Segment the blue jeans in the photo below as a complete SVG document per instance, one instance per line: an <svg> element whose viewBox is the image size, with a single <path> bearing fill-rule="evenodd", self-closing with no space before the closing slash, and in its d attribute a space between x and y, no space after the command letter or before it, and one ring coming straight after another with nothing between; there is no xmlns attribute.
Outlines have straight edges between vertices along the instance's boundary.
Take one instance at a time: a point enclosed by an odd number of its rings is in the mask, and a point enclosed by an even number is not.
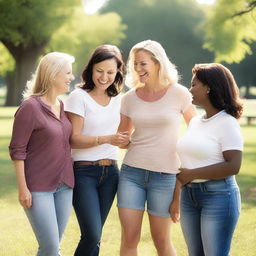
<svg viewBox="0 0 256 256"><path fill-rule="evenodd" d="M197 183L190 183L182 187L181 198L181 225L190 256L228 256L229 254L232 237L240 214L241 204L240 193L234 176L232 176L227 178L219 180L212 180L207 182Z"/></svg>
<svg viewBox="0 0 256 256"><path fill-rule="evenodd" d="M81 236L80 241L75 252L75 256L95 256L99 255L100 241L102 233L102 229L114 199L117 189L119 171L117 167L113 165L109 166L88 165L74 166L75 182L73 204L80 228Z"/></svg>
<svg viewBox="0 0 256 256"><path fill-rule="evenodd" d="M35 235L37 239L39 246L37 256L59 256L59 245L65 228L71 212L72 206L72 198L73 190L62 183L56 190L47 192L31 192L32 196L32 207L28 209L24 209L27 216L33 229Z"/></svg>

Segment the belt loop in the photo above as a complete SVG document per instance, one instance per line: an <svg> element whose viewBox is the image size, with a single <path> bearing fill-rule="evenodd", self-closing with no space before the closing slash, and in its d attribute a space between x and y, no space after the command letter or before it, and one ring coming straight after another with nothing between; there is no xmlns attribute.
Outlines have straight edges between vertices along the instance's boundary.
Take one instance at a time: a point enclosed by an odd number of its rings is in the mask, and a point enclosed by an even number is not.
<svg viewBox="0 0 256 256"><path fill-rule="evenodd" d="M225 181L226 185L228 185L232 184L233 179L234 181L234 176L229 176L225 178L224 179L224 183Z"/></svg>
<svg viewBox="0 0 256 256"><path fill-rule="evenodd" d="M201 182L200 184L199 182L200 190L203 192L207 191L206 190L205 182Z"/></svg>

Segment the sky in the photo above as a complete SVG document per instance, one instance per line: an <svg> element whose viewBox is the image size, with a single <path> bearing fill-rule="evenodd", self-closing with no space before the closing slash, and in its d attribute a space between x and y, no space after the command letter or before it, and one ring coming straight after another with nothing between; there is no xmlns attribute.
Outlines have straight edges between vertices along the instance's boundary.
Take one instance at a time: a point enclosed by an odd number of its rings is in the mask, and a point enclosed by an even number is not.
<svg viewBox="0 0 256 256"><path fill-rule="evenodd" d="M86 14L91 15L95 14L108 0L82 0L82 1L84 8Z"/></svg>
<svg viewBox="0 0 256 256"><path fill-rule="evenodd" d="M210 5L215 3L215 0L195 0L199 3L202 4L206 4Z"/></svg>

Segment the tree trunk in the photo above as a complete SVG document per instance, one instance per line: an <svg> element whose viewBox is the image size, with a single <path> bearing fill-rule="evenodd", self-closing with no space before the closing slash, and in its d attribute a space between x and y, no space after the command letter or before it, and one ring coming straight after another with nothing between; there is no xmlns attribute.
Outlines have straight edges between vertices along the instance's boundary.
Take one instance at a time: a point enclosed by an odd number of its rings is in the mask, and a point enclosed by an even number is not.
<svg viewBox="0 0 256 256"><path fill-rule="evenodd" d="M246 89L245 92L245 96L244 97L248 99L250 98L250 85L247 84L245 88Z"/></svg>
<svg viewBox="0 0 256 256"><path fill-rule="evenodd" d="M35 65L39 56L41 55L46 44L45 42L40 45L27 45L25 48L23 45L15 46L7 42L3 42L14 58L16 63L15 71L7 75L7 95L6 99L5 106L16 106L20 104L22 99L22 92L24 91L27 81L31 79L31 77L35 70Z"/></svg>

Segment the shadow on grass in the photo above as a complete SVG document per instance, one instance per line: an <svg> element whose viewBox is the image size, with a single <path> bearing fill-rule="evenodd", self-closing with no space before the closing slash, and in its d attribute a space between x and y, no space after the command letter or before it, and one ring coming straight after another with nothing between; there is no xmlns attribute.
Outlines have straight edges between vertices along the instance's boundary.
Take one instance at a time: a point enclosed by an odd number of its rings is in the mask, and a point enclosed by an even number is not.
<svg viewBox="0 0 256 256"><path fill-rule="evenodd" d="M256 159L256 142L252 142L248 143L249 142L245 143L244 142L244 147L248 149L246 150L251 149L255 150L254 151L253 154L254 152L254 156ZM244 152L245 155L251 152Z"/></svg>
<svg viewBox="0 0 256 256"><path fill-rule="evenodd" d="M1 158L0 163L1 167L0 172L0 198L10 197L9 196L9 195L17 190L16 183L16 179L14 169L12 165L11 160L2 160Z"/></svg>
<svg viewBox="0 0 256 256"><path fill-rule="evenodd" d="M11 193L13 193L17 190L16 185L16 179L14 170L11 159L10 160L9 152L8 148L10 140L10 136L1 136L0 153L0 167L1 165L0 172L0 198L8 197Z"/></svg>
<svg viewBox="0 0 256 256"><path fill-rule="evenodd" d="M251 175L239 173L237 177L237 181L241 192L242 202L248 205L248 206L252 206L255 207L256 205L256 179L255 175Z"/></svg>
<svg viewBox="0 0 256 256"><path fill-rule="evenodd" d="M256 164L255 166L256 160L256 151L251 151L253 152L243 152L243 156L242 165L246 163L244 162L249 163L254 163L253 166L254 170L251 171L256 171ZM247 147L249 150L251 145L249 146L250 145L247 145ZM253 150L255 148L254 146Z"/></svg>
<svg viewBox="0 0 256 256"><path fill-rule="evenodd" d="M0 116L0 120L13 120L13 117L7 116Z"/></svg>
<svg viewBox="0 0 256 256"><path fill-rule="evenodd" d="M10 141L10 136L1 136L0 139L1 143L0 144L0 152L1 156L3 156L0 160L2 160L2 158L5 159L9 159L9 147L8 149Z"/></svg>

